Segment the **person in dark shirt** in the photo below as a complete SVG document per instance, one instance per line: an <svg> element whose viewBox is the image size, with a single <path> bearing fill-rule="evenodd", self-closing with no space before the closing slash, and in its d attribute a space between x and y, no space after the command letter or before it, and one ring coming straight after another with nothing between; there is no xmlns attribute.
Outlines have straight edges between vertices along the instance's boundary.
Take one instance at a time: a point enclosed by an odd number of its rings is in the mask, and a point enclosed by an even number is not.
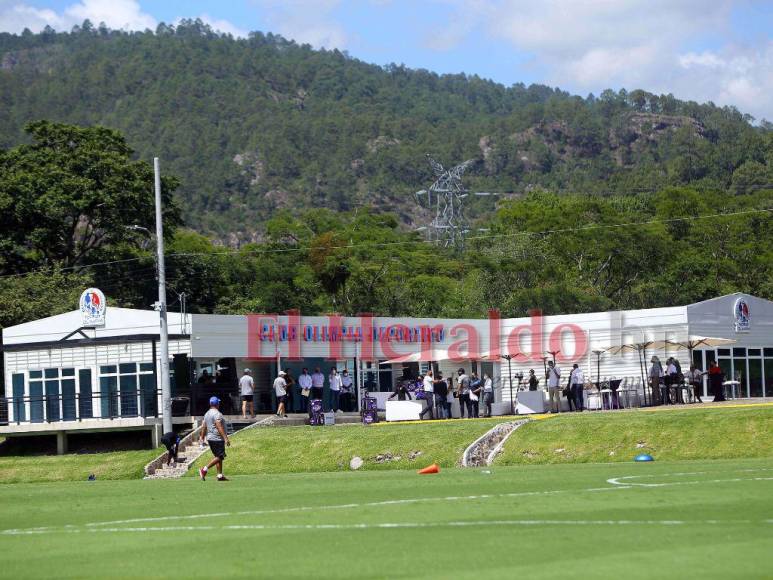
<svg viewBox="0 0 773 580"><path fill-rule="evenodd" d="M389 397L390 400L397 396L399 401L412 400L412 396L410 392L407 387L408 383L407 381L399 381L393 393Z"/></svg>
<svg viewBox="0 0 773 580"><path fill-rule="evenodd" d="M443 378L442 373L438 372L434 382L434 389L438 412L439 418L443 418L447 419L450 418L450 404L447 400L448 390L448 384Z"/></svg>
<svg viewBox="0 0 773 580"><path fill-rule="evenodd" d="M530 392L531 391L536 391L539 383L539 379L536 377L534 369L530 369L529 374L528 383Z"/></svg>
<svg viewBox="0 0 773 580"><path fill-rule="evenodd" d="M724 373L715 360L710 363L710 368L708 372L709 376L709 384L714 395L713 402L718 402L725 401L723 382L724 380Z"/></svg>
<svg viewBox="0 0 773 580"><path fill-rule="evenodd" d="M167 465L170 466L176 464L180 439L176 433L172 432L168 432L163 435L160 442L166 447L168 456L167 459Z"/></svg>

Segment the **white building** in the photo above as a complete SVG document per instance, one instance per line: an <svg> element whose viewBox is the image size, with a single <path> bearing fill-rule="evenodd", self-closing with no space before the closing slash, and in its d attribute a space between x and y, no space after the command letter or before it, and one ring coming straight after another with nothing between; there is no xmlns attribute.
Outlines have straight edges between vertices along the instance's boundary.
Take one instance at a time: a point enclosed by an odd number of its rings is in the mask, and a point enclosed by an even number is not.
<svg viewBox="0 0 773 580"><path fill-rule="evenodd" d="M544 360L554 356L567 377L570 364L578 362L588 380L619 378L642 394L643 366L638 351L611 355L607 347L657 340L682 341L693 335L733 339L734 345L694 351L694 362L704 370L712 359L719 361L727 376L740 381L740 397L773 397L773 302L747 295L733 294L686 306L629 311L493 320L326 317L191 315L169 314L170 350L175 422L189 423L204 411L209 395L220 395L228 414L238 403L237 381L243 367L252 369L256 384L256 404L261 413L274 410L270 387L278 366L298 375L305 366L312 372L318 366L326 376L329 368L348 369L360 393L365 388L383 401L404 374L415 376L425 371L431 363L447 377L462 366L468 372L489 373L495 381L500 409L510 409L510 384L517 393L519 376L531 368L542 378ZM83 328L79 310L3 329L2 339L5 398L0 406L0 436L58 433L63 451L67 433L82 431L144 429L159 434L160 405L157 312L108 307L103 327ZM643 356L676 356L687 369L689 353L670 348L644 351ZM515 355L509 365L500 355Z"/></svg>

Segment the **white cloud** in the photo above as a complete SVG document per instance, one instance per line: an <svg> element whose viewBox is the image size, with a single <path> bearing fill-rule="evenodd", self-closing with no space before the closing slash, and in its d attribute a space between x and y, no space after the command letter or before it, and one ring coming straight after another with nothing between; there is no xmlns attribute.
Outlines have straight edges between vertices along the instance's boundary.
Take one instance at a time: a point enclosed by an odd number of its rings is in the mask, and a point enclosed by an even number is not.
<svg viewBox="0 0 773 580"><path fill-rule="evenodd" d="M216 31L223 33L230 34L237 38L246 38L250 34L248 30L240 28L229 21L224 19L219 19L211 17L206 12L197 17L199 19L213 28ZM182 18L178 18L175 23L178 23Z"/></svg>
<svg viewBox="0 0 773 580"><path fill-rule="evenodd" d="M109 28L132 30L154 29L157 23L153 17L143 11L136 0L82 0L66 7L61 13L48 9L39 9L27 3L0 0L0 30L10 32L21 32L25 27L35 32L39 32L48 25L57 30L67 30L76 25L80 25L86 18L96 26L103 21Z"/></svg>
<svg viewBox="0 0 773 580"><path fill-rule="evenodd" d="M109 28L131 30L155 29L157 22L152 16L143 12L137 0L82 0L78 3L68 6L65 10L65 17L72 20L76 23L81 23L87 18L95 25L104 22Z"/></svg>
<svg viewBox="0 0 773 580"><path fill-rule="evenodd" d="M448 20L451 31L474 31L490 40L502 40L531 56L532 67L541 72L543 82L577 92L597 92L606 88L640 88L654 92L673 93L678 97L735 106L758 117L773 118L773 100L765 97L773 87L773 51L769 36L751 46L739 47L728 43L713 50L690 52L686 47L733 38L731 11L744 5L744 0L604 0L545 0L538 2L522 0L441 0L451 8ZM441 48L447 49L452 42L464 40L449 34ZM464 28L459 27L459 19L467 19Z"/></svg>
<svg viewBox="0 0 773 580"><path fill-rule="evenodd" d="M345 48L349 39L342 25L337 22L334 12L341 5L341 0L255 0L263 19L268 23L270 29L279 33L287 38L300 43L307 43L317 48L340 49Z"/></svg>
<svg viewBox="0 0 773 580"><path fill-rule="evenodd" d="M759 47L748 47L729 45L717 51L706 51L699 53L687 53L679 56L679 74L675 75L674 82L678 88L673 91L696 100L709 99L721 105L734 105L743 112L747 112L758 118L773 119L773 101L770 97L773 92L773 40L769 40L766 45Z"/></svg>

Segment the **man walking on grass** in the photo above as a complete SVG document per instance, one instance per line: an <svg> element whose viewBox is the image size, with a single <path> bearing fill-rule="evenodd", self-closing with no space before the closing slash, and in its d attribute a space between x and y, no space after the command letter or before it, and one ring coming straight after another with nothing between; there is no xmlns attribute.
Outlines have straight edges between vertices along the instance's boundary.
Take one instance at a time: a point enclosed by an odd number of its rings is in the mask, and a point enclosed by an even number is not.
<svg viewBox="0 0 773 580"><path fill-rule="evenodd" d="M213 454L213 459L205 466L199 470L199 474L202 481L206 478L209 468L216 466L218 481L229 481L223 474L223 462L226 457L225 447L230 445L230 441L226 432L224 417L219 410L220 401L218 397L214 396L209 399L210 408L204 416L204 424L201 431L200 439L202 443L206 439Z"/></svg>

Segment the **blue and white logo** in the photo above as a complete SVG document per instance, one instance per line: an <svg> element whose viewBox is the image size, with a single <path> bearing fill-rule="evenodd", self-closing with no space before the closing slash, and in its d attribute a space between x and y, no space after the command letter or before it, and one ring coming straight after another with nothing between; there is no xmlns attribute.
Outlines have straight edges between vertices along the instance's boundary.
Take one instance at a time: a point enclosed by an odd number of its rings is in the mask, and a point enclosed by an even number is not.
<svg viewBox="0 0 773 580"><path fill-rule="evenodd" d="M735 301L734 308L734 324L736 332L746 332L750 330L750 310L747 301L743 298L739 298Z"/></svg>
<svg viewBox="0 0 773 580"><path fill-rule="evenodd" d="M94 288L89 288L81 294L79 305L82 317L82 327L97 327L105 325L106 311L106 301L104 295L101 290Z"/></svg>

